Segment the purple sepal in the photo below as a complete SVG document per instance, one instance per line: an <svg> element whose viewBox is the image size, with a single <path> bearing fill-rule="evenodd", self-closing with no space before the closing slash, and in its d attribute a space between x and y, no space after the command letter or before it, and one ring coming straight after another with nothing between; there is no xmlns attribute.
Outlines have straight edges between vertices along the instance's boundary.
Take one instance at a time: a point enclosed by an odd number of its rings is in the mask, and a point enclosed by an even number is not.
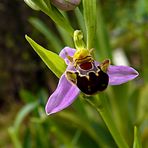
<svg viewBox="0 0 148 148"><path fill-rule="evenodd" d="M72 57L76 51L76 49L68 47L64 47L59 54L59 56L63 58L68 66L69 62L70 63L67 57L67 56L71 56Z"/></svg>
<svg viewBox="0 0 148 148"><path fill-rule="evenodd" d="M60 79L58 85L56 89L53 93L49 98L45 108L47 115L49 115L60 111L71 105L73 102L77 97L80 91L76 86L71 83L66 79L65 74L63 74ZM74 67L68 66L67 70L72 68Z"/></svg>
<svg viewBox="0 0 148 148"><path fill-rule="evenodd" d="M109 77L109 85L119 85L123 83L125 83L135 78L139 75L137 71L131 67L125 66L114 66L110 65L108 69L107 75L108 73Z"/></svg>

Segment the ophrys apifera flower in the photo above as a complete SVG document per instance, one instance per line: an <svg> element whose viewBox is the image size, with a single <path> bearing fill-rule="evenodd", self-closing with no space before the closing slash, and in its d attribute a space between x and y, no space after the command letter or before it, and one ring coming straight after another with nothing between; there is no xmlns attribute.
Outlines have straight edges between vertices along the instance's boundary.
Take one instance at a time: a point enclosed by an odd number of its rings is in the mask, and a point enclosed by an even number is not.
<svg viewBox="0 0 148 148"><path fill-rule="evenodd" d="M67 69L66 70L61 77L59 81L58 85L56 89L51 96L50 96L46 105L46 113L49 115L60 111L71 105L75 99L76 99L80 92L81 92L87 95L92 95L96 93L100 92L106 89L108 85L119 85L123 83L125 83L137 77L138 76L138 72L134 69L132 67L124 66L116 66L110 65L110 60L105 60L101 63L98 62L93 59L92 54L92 50L89 50L85 48L77 49L78 50L69 47L65 47L60 53L59 56L62 57L67 65Z"/></svg>

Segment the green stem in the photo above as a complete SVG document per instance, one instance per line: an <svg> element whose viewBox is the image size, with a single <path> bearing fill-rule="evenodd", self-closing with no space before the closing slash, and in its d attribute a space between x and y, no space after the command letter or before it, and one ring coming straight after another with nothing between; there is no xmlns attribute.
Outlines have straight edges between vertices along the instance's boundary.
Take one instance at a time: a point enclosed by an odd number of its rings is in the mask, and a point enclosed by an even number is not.
<svg viewBox="0 0 148 148"><path fill-rule="evenodd" d="M96 0L83 0L83 5L84 15L84 19L86 28L87 36L87 49L90 49L94 47L94 41L96 29Z"/></svg>
<svg viewBox="0 0 148 148"><path fill-rule="evenodd" d="M119 132L113 119L107 104L108 104L106 97L105 97L103 93L102 95L101 93L100 98L96 97L94 97L90 99L86 99L88 103L94 107L101 116L109 130L115 141L119 148L129 148L129 147Z"/></svg>

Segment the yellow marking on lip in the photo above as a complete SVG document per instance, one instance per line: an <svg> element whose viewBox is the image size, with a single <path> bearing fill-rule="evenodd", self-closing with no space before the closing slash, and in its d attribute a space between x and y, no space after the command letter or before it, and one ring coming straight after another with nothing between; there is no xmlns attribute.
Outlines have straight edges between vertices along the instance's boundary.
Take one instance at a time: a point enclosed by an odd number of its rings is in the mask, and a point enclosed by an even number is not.
<svg viewBox="0 0 148 148"><path fill-rule="evenodd" d="M78 65L86 62L90 62L94 61L91 54L92 52L92 50L87 50L89 49L81 48L83 49L78 49L75 53L73 57L74 66L76 67Z"/></svg>

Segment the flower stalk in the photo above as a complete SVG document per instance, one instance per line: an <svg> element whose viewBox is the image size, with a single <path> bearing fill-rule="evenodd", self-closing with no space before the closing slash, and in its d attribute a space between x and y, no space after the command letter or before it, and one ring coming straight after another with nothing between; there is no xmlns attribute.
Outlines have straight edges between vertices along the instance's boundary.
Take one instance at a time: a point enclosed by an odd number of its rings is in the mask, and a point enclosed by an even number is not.
<svg viewBox="0 0 148 148"><path fill-rule="evenodd" d="M119 148L129 148L129 147L126 142L122 136L119 132L117 128L110 112L107 103L108 105L108 102L106 98L104 93L99 94L101 95L97 95L93 97L90 98L92 99L88 98L86 100L90 105L94 107L101 116L110 132Z"/></svg>

